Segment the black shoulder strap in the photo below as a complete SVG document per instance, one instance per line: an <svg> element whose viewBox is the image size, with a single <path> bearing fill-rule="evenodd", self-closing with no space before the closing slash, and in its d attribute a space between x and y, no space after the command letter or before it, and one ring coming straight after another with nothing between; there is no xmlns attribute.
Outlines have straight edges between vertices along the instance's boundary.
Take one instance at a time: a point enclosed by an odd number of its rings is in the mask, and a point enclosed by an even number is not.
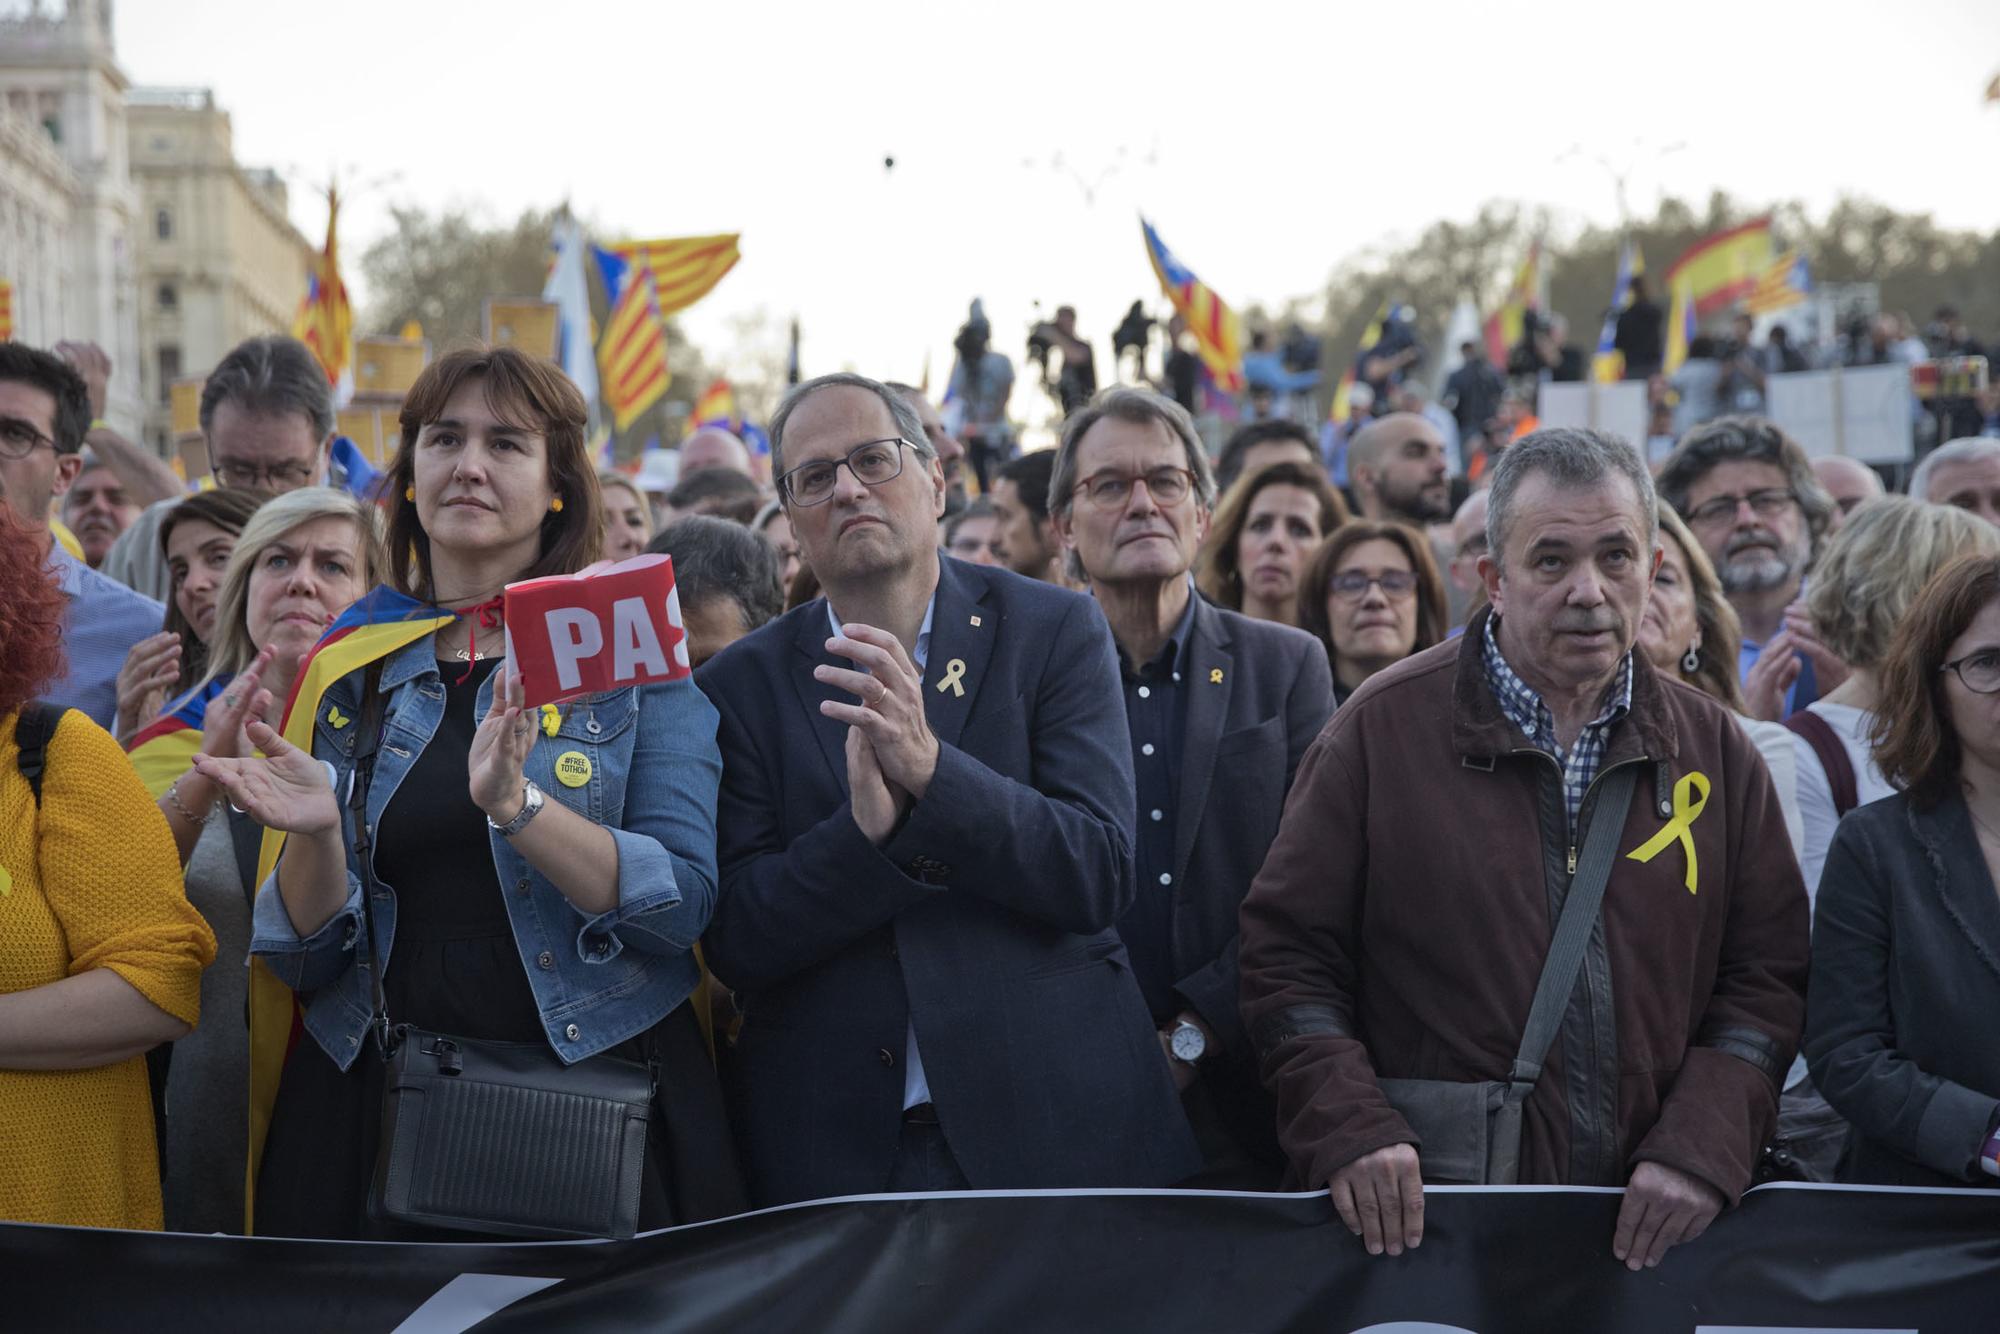
<svg viewBox="0 0 2000 1334"><path fill-rule="evenodd" d="M1625 825L1639 765L1627 762L1606 775L1586 834L1577 871L1568 888L1533 1000L1510 1080L1515 1101L1524 1100L1533 1087L1559 1028L1596 922Z"/></svg>
<svg viewBox="0 0 2000 1334"><path fill-rule="evenodd" d="M37 808L41 805L43 779L46 768L47 750L65 709L45 701L35 700L22 705L18 715L16 734L19 771L28 782Z"/></svg>
<svg viewBox="0 0 2000 1334"><path fill-rule="evenodd" d="M1807 742L1826 773L1837 816L1843 816L1858 805L1857 779L1846 747L1831 724L1810 709L1800 709L1785 720L1784 725Z"/></svg>
<svg viewBox="0 0 2000 1334"><path fill-rule="evenodd" d="M362 684L362 703L355 752L355 765L349 787L349 808L353 818L352 848L359 868L366 934L366 949L358 955L357 964L368 969L371 981L372 1027L383 1052L387 1054L390 1029L382 976L386 964L379 950L373 903L378 886L373 869L372 833L367 822L367 801L385 719L386 700L380 690L382 664L379 660L366 667Z"/></svg>

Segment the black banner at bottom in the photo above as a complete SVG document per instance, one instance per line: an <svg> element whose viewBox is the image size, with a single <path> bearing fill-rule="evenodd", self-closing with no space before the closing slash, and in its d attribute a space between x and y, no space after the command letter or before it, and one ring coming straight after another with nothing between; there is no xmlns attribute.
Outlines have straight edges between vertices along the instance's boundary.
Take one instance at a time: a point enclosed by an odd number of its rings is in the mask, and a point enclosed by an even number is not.
<svg viewBox="0 0 2000 1334"><path fill-rule="evenodd" d="M611 1243L412 1245L250 1239L0 1225L0 1328L387 1332L668 1330L681 1331L1326 1331L1330 1334L1547 1334L1551 1331L1677 1334L2000 1330L2000 1192L1762 1187L1654 1270L1631 1274L1609 1252L1620 1193L1598 1190L1437 1188L1428 1192L1425 1243L1405 1256L1370 1258L1332 1214L1327 1196L1181 1192L1040 1192L868 1197L793 1206Z"/></svg>

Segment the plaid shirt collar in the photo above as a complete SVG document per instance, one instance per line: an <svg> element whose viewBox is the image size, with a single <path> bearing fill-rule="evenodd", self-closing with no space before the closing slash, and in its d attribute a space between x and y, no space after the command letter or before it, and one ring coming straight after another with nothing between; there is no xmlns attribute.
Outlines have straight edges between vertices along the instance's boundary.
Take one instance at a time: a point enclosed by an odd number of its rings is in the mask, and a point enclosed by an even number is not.
<svg viewBox="0 0 2000 1334"><path fill-rule="evenodd" d="M1505 658L1497 642L1498 615L1488 617L1484 633L1483 662L1486 678L1504 714L1532 744L1545 748L1567 768L1570 760L1557 742L1553 716L1539 694L1520 677ZM1579 736L1579 748L1589 741L1591 750L1601 755L1603 738L1611 726L1629 713L1632 697L1632 650L1622 657L1618 674L1607 694L1604 708Z"/></svg>

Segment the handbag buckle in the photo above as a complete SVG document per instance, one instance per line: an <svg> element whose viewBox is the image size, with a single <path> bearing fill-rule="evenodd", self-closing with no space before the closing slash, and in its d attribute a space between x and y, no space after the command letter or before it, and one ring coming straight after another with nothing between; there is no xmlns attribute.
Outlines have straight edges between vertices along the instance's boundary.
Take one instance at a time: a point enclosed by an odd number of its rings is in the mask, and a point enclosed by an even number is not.
<svg viewBox="0 0 2000 1334"><path fill-rule="evenodd" d="M440 1073L455 1076L461 1074L463 1068L462 1055L458 1044L448 1037L434 1036L424 1047L425 1053L434 1056Z"/></svg>

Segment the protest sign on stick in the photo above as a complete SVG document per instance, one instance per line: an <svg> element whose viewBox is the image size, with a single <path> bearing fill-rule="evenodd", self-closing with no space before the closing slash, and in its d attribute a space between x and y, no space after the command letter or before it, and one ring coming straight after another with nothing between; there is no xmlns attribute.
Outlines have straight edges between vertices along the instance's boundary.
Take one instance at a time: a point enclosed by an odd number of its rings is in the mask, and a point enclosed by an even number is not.
<svg viewBox="0 0 2000 1334"><path fill-rule="evenodd" d="M504 594L509 659L522 678L529 709L574 696L687 677L692 671L670 557L660 554L645 554L620 562L600 562L574 574L551 576L507 585Z"/></svg>

